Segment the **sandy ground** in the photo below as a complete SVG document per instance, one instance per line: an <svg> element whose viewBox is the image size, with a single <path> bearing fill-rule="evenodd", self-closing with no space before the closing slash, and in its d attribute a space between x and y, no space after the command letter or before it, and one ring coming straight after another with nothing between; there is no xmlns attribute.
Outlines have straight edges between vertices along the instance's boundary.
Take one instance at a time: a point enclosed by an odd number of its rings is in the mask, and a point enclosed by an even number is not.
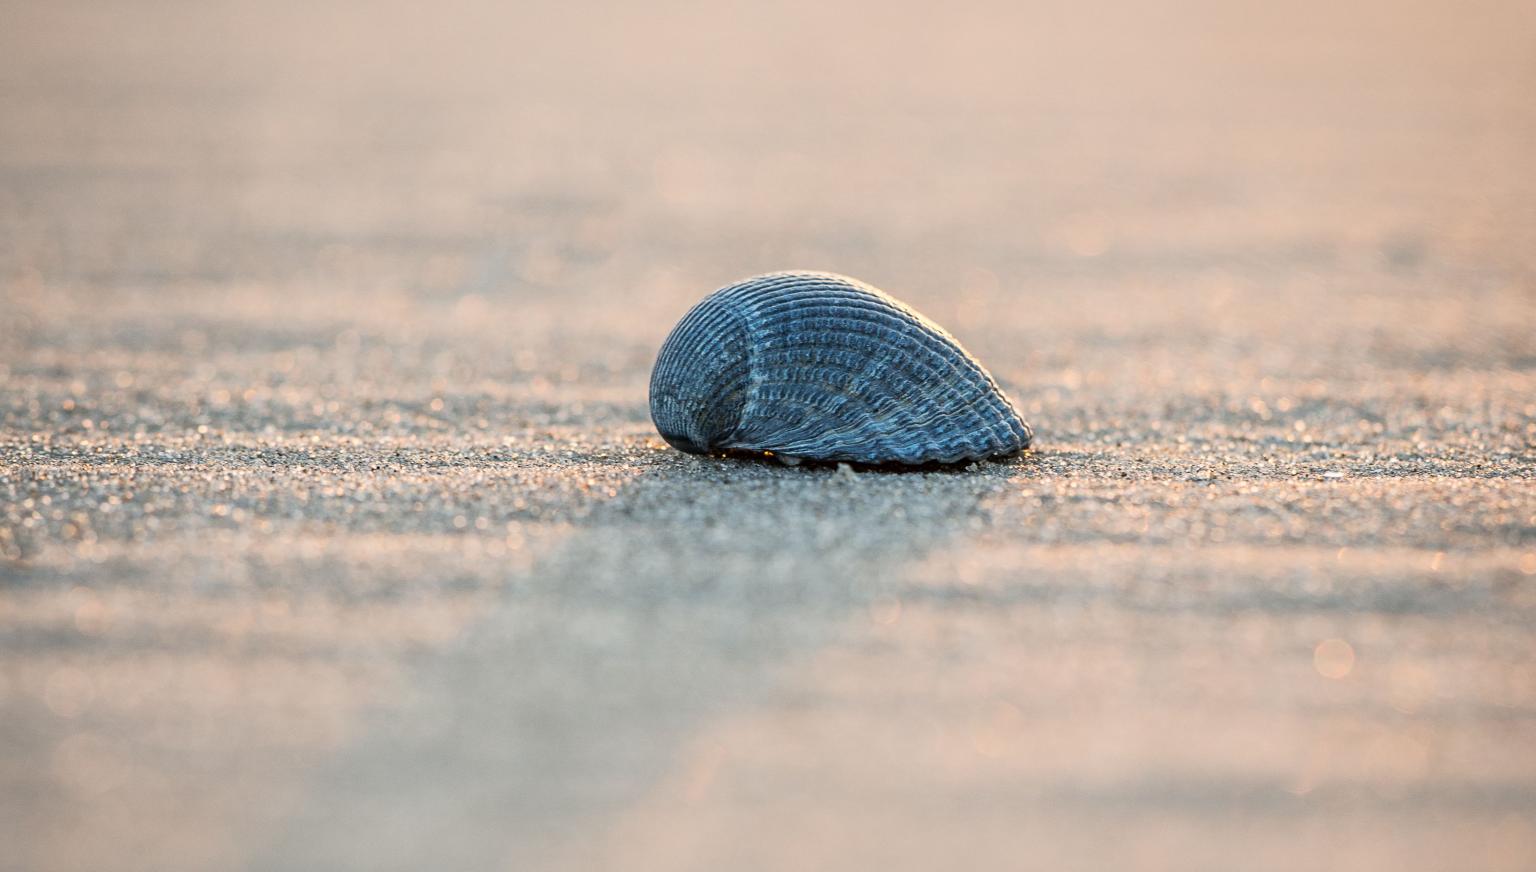
<svg viewBox="0 0 1536 872"><path fill-rule="evenodd" d="M1523 2L980 4L938 13L919 4L632 4L56 3L0 2L0 870L1536 869L1536 11ZM689 304L729 280L783 267L839 270L883 286L949 328L991 367L1037 429L1038 451L1019 463L919 474L847 473L690 458L665 448L648 423L644 390L654 349Z"/></svg>

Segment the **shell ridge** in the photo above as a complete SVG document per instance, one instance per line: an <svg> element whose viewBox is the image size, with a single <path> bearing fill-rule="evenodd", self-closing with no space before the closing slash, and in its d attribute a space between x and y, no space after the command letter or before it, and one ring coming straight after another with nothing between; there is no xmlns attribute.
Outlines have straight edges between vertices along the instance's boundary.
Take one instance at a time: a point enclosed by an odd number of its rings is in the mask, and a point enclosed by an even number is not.
<svg viewBox="0 0 1536 872"><path fill-rule="evenodd" d="M865 425L873 430L868 436L851 439L881 443L901 432L929 432L934 447L963 446L980 449L1005 443L972 407L979 404L995 414L1008 412L994 403L986 403L987 395L998 390L977 366L972 365L963 349L943 330L887 296L878 294L829 292L814 306L806 306L802 300L819 296L802 290L797 295L779 294L760 310L759 315L778 316L776 327L784 337L803 336L802 326L812 325L822 329L832 325L856 332L900 338L897 354L868 354L863 370L853 377L870 384L888 384L899 379L902 384L888 394L888 401L863 403L876 412ZM826 448L851 440L839 439L842 431L832 430L806 444L789 433L779 434L784 440L780 450ZM923 410L895 401L898 396L926 392L934 401ZM793 348L802 343L787 338L779 342L767 341L765 345ZM933 433L934 424L942 422L953 428L946 433ZM910 327L930 341L920 343L912 341ZM825 332L815 337L826 342ZM893 365L893 358L907 366Z"/></svg>
<svg viewBox="0 0 1536 872"><path fill-rule="evenodd" d="M904 303L870 285L830 273L781 272L754 277L714 291L685 315L665 342L652 375L652 418L670 443L669 425L685 450L701 447L775 451L807 458L899 463L950 462L1018 452L1029 445L1034 433L992 375L951 334ZM678 420L687 422L689 433L676 433Z"/></svg>
<svg viewBox="0 0 1536 872"><path fill-rule="evenodd" d="M733 307L717 305L713 294L686 313L664 342L653 371L650 389L652 420L665 440L684 450L705 451L713 447L720 434L734 429L744 406L744 384L750 377L751 340L739 335L745 332ZM676 392L676 385L693 385L697 395L681 396ZM690 353L697 347L716 349L712 355Z"/></svg>

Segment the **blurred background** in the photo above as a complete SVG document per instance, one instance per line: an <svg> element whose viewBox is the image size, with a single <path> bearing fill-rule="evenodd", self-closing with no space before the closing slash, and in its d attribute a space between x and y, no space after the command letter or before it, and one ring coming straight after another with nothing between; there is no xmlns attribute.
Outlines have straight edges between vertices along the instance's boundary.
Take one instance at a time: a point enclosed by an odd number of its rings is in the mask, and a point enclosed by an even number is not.
<svg viewBox="0 0 1536 872"><path fill-rule="evenodd" d="M1145 284L1175 278L1182 287L1155 296L1189 298L1188 275L1313 277L1320 271L1395 266L1404 272L1455 263L1502 275L1530 270L1533 13L1522 3L1177 4L977 3L937 12L925 4L451 3L424 10L415 4L7 3L4 43L5 265L11 275L81 293L218 293L243 300L355 293L384 306L561 295L561 311L655 305L665 315L724 279L790 264L833 267L938 303L957 324L986 322L979 311L1039 286L1077 294L1092 276L1132 273Z"/></svg>
<svg viewBox="0 0 1536 872"><path fill-rule="evenodd" d="M244 2L0 0L0 845L0 868L938 868L1533 868L1536 856L1536 497L1536 7L1526 0L1059 2ZM838 479L689 461L663 449L646 418L645 387L655 348L693 301L738 277L789 267L841 271L889 290L950 329L989 365L1037 429L1034 461L976 475Z"/></svg>

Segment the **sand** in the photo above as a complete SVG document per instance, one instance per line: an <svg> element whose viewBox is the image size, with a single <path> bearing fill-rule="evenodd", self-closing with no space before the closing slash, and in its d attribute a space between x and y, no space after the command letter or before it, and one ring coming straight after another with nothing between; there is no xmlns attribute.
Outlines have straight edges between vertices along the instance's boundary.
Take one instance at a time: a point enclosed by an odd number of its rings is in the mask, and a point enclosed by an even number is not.
<svg viewBox="0 0 1536 872"><path fill-rule="evenodd" d="M0 33L0 846L0 869L1297 869L1536 869L1536 133L1536 19L1518 3L1332 4L1000 4L937 13L919 6L482 4L25 4ZM660 339L698 297L741 276L782 268L834 269L880 285L946 326L989 366L1037 430L1036 452L1016 463L904 474L781 467L685 456L664 446L646 417L646 381Z"/></svg>

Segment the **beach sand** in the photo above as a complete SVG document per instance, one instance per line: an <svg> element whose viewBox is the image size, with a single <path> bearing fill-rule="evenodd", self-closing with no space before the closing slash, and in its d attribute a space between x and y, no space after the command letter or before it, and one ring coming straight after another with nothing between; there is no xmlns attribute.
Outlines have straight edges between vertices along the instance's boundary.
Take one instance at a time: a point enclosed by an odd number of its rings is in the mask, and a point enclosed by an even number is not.
<svg viewBox="0 0 1536 872"><path fill-rule="evenodd" d="M1525 3L986 3L938 12L918 4L507 4L10 3L0 47L0 869L313 870L1536 869L1536 17ZM756 272L831 269L880 285L946 327L989 367L1036 429L1036 451L1019 462L907 474L796 468L685 456L664 446L647 419L646 386L655 349L684 311L712 289Z"/></svg>

